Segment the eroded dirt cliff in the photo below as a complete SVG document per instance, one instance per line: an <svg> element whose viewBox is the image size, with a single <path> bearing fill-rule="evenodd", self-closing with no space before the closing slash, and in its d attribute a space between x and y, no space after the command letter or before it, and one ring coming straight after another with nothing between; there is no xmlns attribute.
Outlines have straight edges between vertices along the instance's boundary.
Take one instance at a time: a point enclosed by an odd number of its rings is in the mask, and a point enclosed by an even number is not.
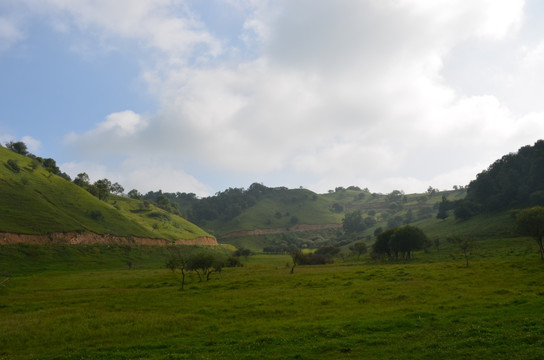
<svg viewBox="0 0 544 360"><path fill-rule="evenodd" d="M97 234L89 232L69 232L65 233L55 233L39 235L8 233L0 233L0 245L17 244L34 244L38 245L55 244L70 244L74 245L81 244L96 244L127 245L150 245L155 246L178 245L218 245L217 240L212 237L201 237L189 240L180 239L175 241L171 241L160 239L145 238L132 236L124 237L105 234Z"/></svg>

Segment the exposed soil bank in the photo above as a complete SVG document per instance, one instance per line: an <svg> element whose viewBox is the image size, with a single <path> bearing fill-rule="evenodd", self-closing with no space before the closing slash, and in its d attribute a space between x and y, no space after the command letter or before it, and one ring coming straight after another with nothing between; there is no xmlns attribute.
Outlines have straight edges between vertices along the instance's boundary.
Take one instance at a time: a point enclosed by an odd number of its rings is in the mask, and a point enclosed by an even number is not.
<svg viewBox="0 0 544 360"><path fill-rule="evenodd" d="M258 229L254 230L238 231L225 234L220 237L227 238L237 236L260 235L270 234L274 234L290 232L296 232L316 230L320 230L332 228L338 228L342 226L342 224L317 224L313 225L305 224L301 224L293 226L283 228L265 229Z"/></svg>
<svg viewBox="0 0 544 360"><path fill-rule="evenodd" d="M19 234L11 233L0 233L0 245L17 244L33 244L37 245L58 244L69 244L73 245L82 244L86 244L90 245L95 244L128 245L152 245L156 246L177 245L218 245L217 240L211 237L201 237L189 240L180 239L175 241L169 241L162 239L143 238L134 236L124 237L106 234L102 235L89 232L69 232L65 233L54 233L42 235Z"/></svg>

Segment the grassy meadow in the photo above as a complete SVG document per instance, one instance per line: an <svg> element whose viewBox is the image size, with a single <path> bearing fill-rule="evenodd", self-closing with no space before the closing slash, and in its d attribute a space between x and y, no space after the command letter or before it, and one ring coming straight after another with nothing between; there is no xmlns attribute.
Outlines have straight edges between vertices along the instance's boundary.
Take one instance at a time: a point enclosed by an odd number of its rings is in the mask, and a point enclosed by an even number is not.
<svg viewBox="0 0 544 360"><path fill-rule="evenodd" d="M122 263L126 254L98 247L74 247L80 250L65 250L64 261L55 263L54 248L38 250L31 247L7 246L0 248L0 282L11 272L11 280L0 287L0 359L349 359L538 359L544 357L544 323L541 316L544 303L544 264L540 261L535 244L529 239L509 238L477 241L467 268L459 250L448 243L442 244L440 251L418 252L411 263L377 263L365 255L358 261L351 259L321 266L297 266L293 275L289 274L290 257L285 255L255 255L243 260L244 267L223 269L222 274L213 274L209 282L199 282L197 277L190 275L184 291L180 291L180 275L164 268L165 251L142 248L132 254L135 266L131 271Z"/></svg>

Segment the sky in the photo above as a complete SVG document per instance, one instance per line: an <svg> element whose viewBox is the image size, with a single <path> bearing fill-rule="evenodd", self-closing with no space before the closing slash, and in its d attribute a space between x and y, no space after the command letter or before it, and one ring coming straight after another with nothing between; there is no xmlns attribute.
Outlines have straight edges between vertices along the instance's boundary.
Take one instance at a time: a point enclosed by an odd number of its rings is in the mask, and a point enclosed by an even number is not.
<svg viewBox="0 0 544 360"><path fill-rule="evenodd" d="M269 186L303 187L322 194L337 187L357 186L385 194L397 189L407 193L424 192L429 186L443 190L467 184L500 157L544 138L544 2L536 0L261 0L0 0L0 143L23 140L34 155L54 158L62 170L73 177L85 171L94 182L105 177L124 186L125 190L185 192L207 197L230 187L248 188L254 181Z"/></svg>

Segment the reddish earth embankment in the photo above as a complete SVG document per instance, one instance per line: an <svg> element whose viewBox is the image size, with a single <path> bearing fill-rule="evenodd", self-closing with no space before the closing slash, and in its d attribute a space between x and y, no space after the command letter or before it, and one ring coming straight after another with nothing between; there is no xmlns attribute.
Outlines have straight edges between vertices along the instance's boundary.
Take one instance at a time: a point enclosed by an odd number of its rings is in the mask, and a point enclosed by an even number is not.
<svg viewBox="0 0 544 360"><path fill-rule="evenodd" d="M117 236L106 234L102 235L89 232L69 232L65 233L54 233L42 235L21 234L9 233L0 233L0 245L17 244L33 244L37 245L60 244L71 244L69 245L85 244L89 245L96 244L121 245L150 245L155 246L178 245L218 245L217 240L212 237L201 237L189 240L184 240L180 239L175 241L170 241L162 239L157 239L137 237L132 236L126 237Z"/></svg>
<svg viewBox="0 0 544 360"><path fill-rule="evenodd" d="M305 224L301 224L293 226L284 228L262 229L251 230L239 231L228 233L220 236L224 238L239 236L261 235L282 233L291 232L298 232L316 230L320 230L334 228L338 228L342 226L342 224L317 224L313 225Z"/></svg>

